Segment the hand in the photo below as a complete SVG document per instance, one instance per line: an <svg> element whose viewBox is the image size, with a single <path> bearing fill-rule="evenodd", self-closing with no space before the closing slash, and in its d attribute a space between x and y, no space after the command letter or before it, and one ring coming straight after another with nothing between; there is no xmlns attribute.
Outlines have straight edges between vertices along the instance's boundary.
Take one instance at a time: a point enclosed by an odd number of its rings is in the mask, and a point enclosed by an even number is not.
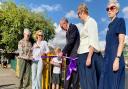
<svg viewBox="0 0 128 89"><path fill-rule="evenodd" d="M34 44L33 48L39 48L39 45L35 44Z"/></svg>
<svg viewBox="0 0 128 89"><path fill-rule="evenodd" d="M42 56L46 56L47 54L46 53L42 53Z"/></svg>
<svg viewBox="0 0 128 89"><path fill-rule="evenodd" d="M63 59L65 62L66 58L67 57L62 57L62 61Z"/></svg>
<svg viewBox="0 0 128 89"><path fill-rule="evenodd" d="M52 61L50 61L50 64L54 64L54 62Z"/></svg>
<svg viewBox="0 0 128 89"><path fill-rule="evenodd" d="M87 57L86 64L87 68L88 67L91 65L91 58L89 57Z"/></svg>
<svg viewBox="0 0 128 89"><path fill-rule="evenodd" d="M113 71L118 71L119 69L119 58L115 58L114 62L113 63Z"/></svg>

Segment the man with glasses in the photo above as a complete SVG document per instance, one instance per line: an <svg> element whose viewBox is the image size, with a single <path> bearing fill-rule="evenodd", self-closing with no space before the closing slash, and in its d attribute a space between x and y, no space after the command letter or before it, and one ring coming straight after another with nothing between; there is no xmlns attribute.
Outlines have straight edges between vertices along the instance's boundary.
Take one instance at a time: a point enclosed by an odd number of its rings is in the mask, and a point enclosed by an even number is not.
<svg viewBox="0 0 128 89"><path fill-rule="evenodd" d="M62 30L66 31L66 44L63 50L62 51L61 56L64 55L66 55L70 57L76 58L77 56L77 52L79 45L80 37L79 36L79 32L76 26L77 25L71 24L69 24L68 20L66 18L62 18L60 22L60 26L62 29ZM78 89L79 85L78 71L73 71L71 75L71 78L69 80L65 80L64 89ZM70 62L71 61L67 59L66 61L67 67L66 71L67 69L68 71L68 66Z"/></svg>
<svg viewBox="0 0 128 89"><path fill-rule="evenodd" d="M29 29L24 29L24 38L19 41L18 46L19 56L18 57L20 64L19 62L20 66L20 72L19 79L19 83L18 87L19 89L28 87L29 86L29 82L31 81L29 81L30 77L29 79L30 75L31 65L32 54L32 50L31 52L32 45L30 41L29 40L31 32L30 33Z"/></svg>

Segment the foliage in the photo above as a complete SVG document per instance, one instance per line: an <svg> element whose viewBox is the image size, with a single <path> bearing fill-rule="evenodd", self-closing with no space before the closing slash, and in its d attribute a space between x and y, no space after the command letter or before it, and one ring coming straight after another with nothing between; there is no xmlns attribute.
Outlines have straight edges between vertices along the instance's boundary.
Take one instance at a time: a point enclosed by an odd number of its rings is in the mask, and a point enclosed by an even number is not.
<svg viewBox="0 0 128 89"><path fill-rule="evenodd" d="M47 40L48 42L48 40L53 38L55 34L54 27L52 21L48 19L47 18L43 13L37 13L33 12L25 7L23 6L17 6L14 2L10 1L7 1L0 4L0 48L4 49L9 52L12 52L16 50L17 48L18 42L23 36L23 32L24 28L29 28L33 34L36 30L42 29L40 30L43 30L45 36L45 40Z"/></svg>

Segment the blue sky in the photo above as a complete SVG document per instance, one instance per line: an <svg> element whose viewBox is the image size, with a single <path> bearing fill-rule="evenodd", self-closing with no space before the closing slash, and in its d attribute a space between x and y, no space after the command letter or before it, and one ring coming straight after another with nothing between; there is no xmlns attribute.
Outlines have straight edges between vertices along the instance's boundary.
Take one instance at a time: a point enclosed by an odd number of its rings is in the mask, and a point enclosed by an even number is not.
<svg viewBox="0 0 128 89"><path fill-rule="evenodd" d="M15 0L16 4L21 4L25 5L25 6L33 11L40 12L45 12L47 14L48 18L51 18L55 24L56 23L58 25L60 19L64 16L66 16L69 20L71 22L76 24L81 22L80 21L77 17L76 10L77 12L77 8L80 3L86 3L89 9L89 12L90 16L91 16L97 21L99 29L99 32L100 40L105 40L105 29L106 29L109 22L109 20L107 16L106 10L105 10L108 0ZM126 22L126 26L128 30L128 0L118 0L120 4L121 8L120 7L120 12L118 16L119 17L124 17ZM127 34L128 36L128 31Z"/></svg>

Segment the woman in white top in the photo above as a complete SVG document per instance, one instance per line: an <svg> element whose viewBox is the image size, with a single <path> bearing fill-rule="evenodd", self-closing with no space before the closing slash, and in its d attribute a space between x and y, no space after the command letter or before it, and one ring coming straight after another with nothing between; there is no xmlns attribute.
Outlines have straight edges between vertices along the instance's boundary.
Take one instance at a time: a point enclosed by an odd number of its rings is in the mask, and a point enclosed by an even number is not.
<svg viewBox="0 0 128 89"><path fill-rule="evenodd" d="M38 30L35 34L35 37L36 41L33 46L33 59L36 60L32 62L32 89L42 89L41 86L42 86L41 83L42 77L43 63L41 56L49 52L49 49L46 41L44 41L43 37L44 39L44 36L42 30Z"/></svg>
<svg viewBox="0 0 128 89"><path fill-rule="evenodd" d="M78 8L78 15L80 19L84 22L84 26L82 30L80 30L80 45L78 49L78 69L80 80L81 89L97 89L98 84L101 70L102 58L102 56L100 52L99 42L98 35L98 29L97 24L95 20L89 16L88 11L88 9L86 5L84 4L80 4Z"/></svg>

